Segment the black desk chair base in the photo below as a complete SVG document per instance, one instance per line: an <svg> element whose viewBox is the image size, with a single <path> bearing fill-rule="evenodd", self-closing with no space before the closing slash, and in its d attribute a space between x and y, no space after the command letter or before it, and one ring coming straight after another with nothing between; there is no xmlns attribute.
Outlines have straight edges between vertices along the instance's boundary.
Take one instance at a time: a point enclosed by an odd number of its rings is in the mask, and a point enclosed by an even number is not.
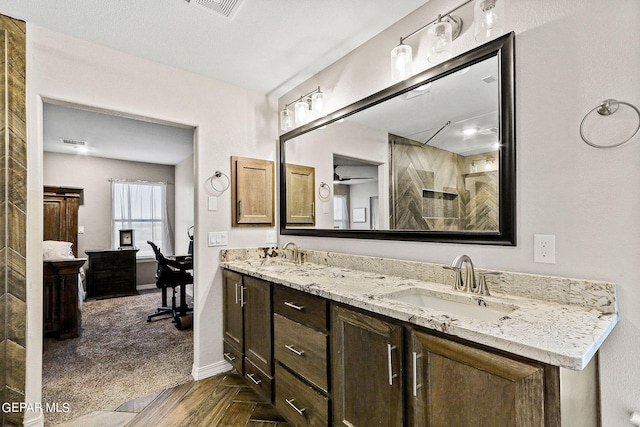
<svg viewBox="0 0 640 427"><path fill-rule="evenodd" d="M188 329L192 327L192 315L193 309L189 307L186 302L186 284L193 284L193 276L185 270L190 268L190 261L186 260L170 260L164 257L156 245L149 241L155 253L158 264L158 269L156 273L157 285L162 291L162 306L157 309L155 313L148 315L147 322L169 318L165 316L171 316L176 327L180 330ZM167 289L171 288L172 292L171 307L167 303ZM176 304L176 294L178 287L180 290L180 304Z"/></svg>

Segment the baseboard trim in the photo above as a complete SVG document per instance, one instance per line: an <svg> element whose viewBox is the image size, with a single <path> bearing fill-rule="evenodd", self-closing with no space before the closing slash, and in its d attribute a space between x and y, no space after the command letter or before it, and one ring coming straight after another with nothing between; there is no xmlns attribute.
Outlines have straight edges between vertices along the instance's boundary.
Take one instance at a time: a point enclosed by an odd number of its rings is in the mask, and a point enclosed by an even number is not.
<svg viewBox="0 0 640 427"><path fill-rule="evenodd" d="M44 425L44 414L41 412L39 412L38 416L29 420L25 420L23 423L23 427L43 427Z"/></svg>
<svg viewBox="0 0 640 427"><path fill-rule="evenodd" d="M144 284L142 285L137 285L136 288L139 292L139 290L144 290L155 289L157 288L156 284Z"/></svg>
<svg viewBox="0 0 640 427"><path fill-rule="evenodd" d="M223 360L212 364L201 367L197 367L193 364L192 371L192 375L195 380L199 380L207 378L225 372L232 370L233 366L227 362Z"/></svg>

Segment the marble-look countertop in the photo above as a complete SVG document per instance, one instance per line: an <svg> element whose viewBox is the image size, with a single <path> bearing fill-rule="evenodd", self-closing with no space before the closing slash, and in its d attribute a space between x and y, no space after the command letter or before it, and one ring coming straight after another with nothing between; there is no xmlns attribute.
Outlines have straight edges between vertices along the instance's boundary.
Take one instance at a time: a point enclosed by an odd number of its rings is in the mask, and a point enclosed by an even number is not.
<svg viewBox="0 0 640 427"><path fill-rule="evenodd" d="M605 282L601 290L597 282L589 283L589 288L603 300L602 294L614 292L605 299L614 302L606 304L606 309L566 303L567 304L492 291L490 296L471 295L452 290L451 285L406 276L390 275L333 265L328 262L306 262L298 266L281 257L282 251L268 252L268 248L262 248L256 251L239 250L221 252L221 266L225 268L375 313L535 360L564 368L579 370L585 367L602 344L619 320L614 286ZM441 299L468 303L476 309L506 310L489 320L482 320L464 315L456 315L443 309L439 310L396 301L388 297L390 293L398 293L411 288L422 288L424 292L437 294Z"/></svg>

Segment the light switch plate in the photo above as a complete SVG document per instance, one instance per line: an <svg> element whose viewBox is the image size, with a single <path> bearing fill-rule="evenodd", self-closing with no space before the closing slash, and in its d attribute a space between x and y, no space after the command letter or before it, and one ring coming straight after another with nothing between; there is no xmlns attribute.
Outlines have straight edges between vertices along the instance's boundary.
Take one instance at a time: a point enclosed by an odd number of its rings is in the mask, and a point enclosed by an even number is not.
<svg viewBox="0 0 640 427"><path fill-rule="evenodd" d="M208 210L211 211L217 211L218 199L216 196L209 196L208 199Z"/></svg>
<svg viewBox="0 0 640 427"><path fill-rule="evenodd" d="M208 232L208 246L212 247L215 246L224 246L228 245L228 232Z"/></svg>
<svg viewBox="0 0 640 427"><path fill-rule="evenodd" d="M274 230L268 230L266 233L266 243L269 244L277 244L277 232Z"/></svg>

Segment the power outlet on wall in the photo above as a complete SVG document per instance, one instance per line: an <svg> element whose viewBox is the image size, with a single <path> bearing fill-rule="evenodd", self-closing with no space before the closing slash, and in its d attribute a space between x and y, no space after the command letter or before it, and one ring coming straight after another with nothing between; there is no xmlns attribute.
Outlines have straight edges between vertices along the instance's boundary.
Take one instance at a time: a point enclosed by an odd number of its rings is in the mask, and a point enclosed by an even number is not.
<svg viewBox="0 0 640 427"><path fill-rule="evenodd" d="M534 262L539 263L546 263L555 264L555 235L534 234Z"/></svg>

